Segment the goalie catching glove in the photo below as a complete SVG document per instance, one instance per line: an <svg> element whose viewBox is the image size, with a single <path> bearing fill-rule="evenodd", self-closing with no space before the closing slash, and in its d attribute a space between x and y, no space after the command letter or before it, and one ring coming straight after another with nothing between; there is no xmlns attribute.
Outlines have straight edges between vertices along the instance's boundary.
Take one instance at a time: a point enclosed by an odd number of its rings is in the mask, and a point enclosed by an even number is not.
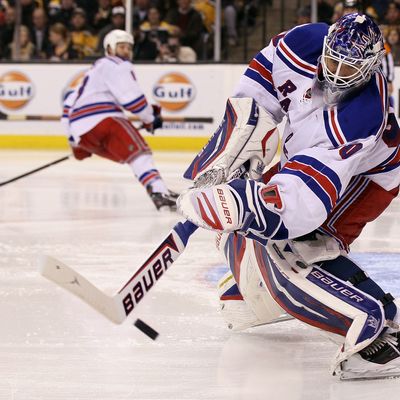
<svg viewBox="0 0 400 400"><path fill-rule="evenodd" d="M276 153L279 140L279 135L276 124L268 113L251 98L230 98L227 102L224 118L221 124L205 146L193 161L183 176L194 181L194 187L208 187L225 182L235 177L235 173L245 164L250 179L259 179L266 165L270 164Z"/></svg>
<svg viewBox="0 0 400 400"><path fill-rule="evenodd" d="M183 192L177 201L178 209L184 217L199 227L220 232L232 232L236 231L265 245L267 238L280 239L286 239L288 233L278 213L283 207L277 188L250 180L237 179L225 184L217 185L210 188L194 188Z"/></svg>

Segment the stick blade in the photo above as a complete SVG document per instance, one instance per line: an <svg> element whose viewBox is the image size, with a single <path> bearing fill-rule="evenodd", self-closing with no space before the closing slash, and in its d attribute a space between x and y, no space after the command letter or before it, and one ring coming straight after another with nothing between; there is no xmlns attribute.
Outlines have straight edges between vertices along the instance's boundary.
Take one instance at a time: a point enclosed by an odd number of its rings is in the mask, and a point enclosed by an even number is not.
<svg viewBox="0 0 400 400"><path fill-rule="evenodd" d="M49 280L62 287L71 293L80 298L94 309L102 314L111 321L117 324L121 324L126 319L126 315L118 305L119 304L114 297L107 295L91 283L84 277L70 267L55 258L46 255L42 255L39 262L41 275Z"/></svg>

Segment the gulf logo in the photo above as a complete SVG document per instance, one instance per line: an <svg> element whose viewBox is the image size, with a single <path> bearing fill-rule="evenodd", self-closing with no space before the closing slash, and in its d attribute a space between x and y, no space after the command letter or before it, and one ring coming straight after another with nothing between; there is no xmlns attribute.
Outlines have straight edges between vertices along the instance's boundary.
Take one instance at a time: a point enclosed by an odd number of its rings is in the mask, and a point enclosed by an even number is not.
<svg viewBox="0 0 400 400"><path fill-rule="evenodd" d="M15 71L11 71L4 74L0 77L0 105L8 109L17 110L23 107L33 98L34 94L34 90L33 85L30 79L24 74L20 72Z"/></svg>
<svg viewBox="0 0 400 400"><path fill-rule="evenodd" d="M63 102L64 99L66 94L77 88L80 85L87 70L82 70L84 71L81 71L75 75L69 80L67 84L64 88L62 92L62 97L61 101Z"/></svg>
<svg viewBox="0 0 400 400"><path fill-rule="evenodd" d="M180 73L170 73L161 77L153 88L153 97L161 106L163 108L170 111L178 111L187 107L194 98L196 94L195 88L191 81L184 75Z"/></svg>

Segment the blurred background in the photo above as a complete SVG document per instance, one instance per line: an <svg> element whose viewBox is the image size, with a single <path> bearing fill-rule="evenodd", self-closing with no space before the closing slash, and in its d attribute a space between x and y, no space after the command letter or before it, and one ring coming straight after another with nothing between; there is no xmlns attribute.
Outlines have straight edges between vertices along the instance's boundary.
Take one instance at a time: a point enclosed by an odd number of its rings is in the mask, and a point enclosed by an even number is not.
<svg viewBox="0 0 400 400"><path fill-rule="evenodd" d="M60 139L61 129L56 121L62 110L61 106L63 94L70 88L79 84L82 75L92 62L103 55L103 37L113 29L126 29L135 36L134 60L139 81L149 101L163 105L163 115L176 117L176 123L168 123L150 143L158 149L199 149L221 120L226 99L249 61L266 45L273 36L298 24L313 22L333 23L344 14L357 11L364 12L376 20L384 33L386 50L383 69L389 83L389 90L398 116L398 85L396 79L396 66L400 64L400 0L344 0L125 0L0 0L0 112L9 115L34 115L37 122L15 121L0 122L0 147L22 147L59 148L65 146L65 138ZM189 123L186 117L193 117Z"/></svg>
<svg viewBox="0 0 400 400"><path fill-rule="evenodd" d="M363 1L351 0L342 1L332 0L185 0L133 0L125 2L120 0L0 0L0 60L5 61L49 61L53 62L90 60L103 54L102 39L112 29L126 29L135 35L135 60L150 62L192 62L201 61L248 62L255 52L264 47L271 37L298 24L313 22L333 23L343 14L356 11L365 12L378 22L385 36L388 49L392 53L396 66L400 61L399 42L400 0L367 0Z"/></svg>

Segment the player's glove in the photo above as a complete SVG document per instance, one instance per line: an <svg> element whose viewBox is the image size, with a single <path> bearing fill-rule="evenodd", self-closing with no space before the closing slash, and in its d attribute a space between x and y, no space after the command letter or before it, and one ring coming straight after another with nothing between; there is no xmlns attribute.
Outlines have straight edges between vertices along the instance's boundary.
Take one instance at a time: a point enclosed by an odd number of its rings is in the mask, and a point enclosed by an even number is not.
<svg viewBox="0 0 400 400"><path fill-rule="evenodd" d="M156 129L162 128L163 122L163 120L161 116L161 107L157 105L152 105L154 118L153 122L148 124L144 123L143 124L143 128L145 128L149 133L153 134Z"/></svg>
<svg viewBox="0 0 400 400"><path fill-rule="evenodd" d="M268 200L272 197L268 191L276 189L251 180L235 179L227 184L223 184L201 189L195 188L182 193L177 202L178 209L184 217L198 226L203 228L220 232L238 232L265 245L268 238L279 239L287 238L287 231L276 209L276 204Z"/></svg>

